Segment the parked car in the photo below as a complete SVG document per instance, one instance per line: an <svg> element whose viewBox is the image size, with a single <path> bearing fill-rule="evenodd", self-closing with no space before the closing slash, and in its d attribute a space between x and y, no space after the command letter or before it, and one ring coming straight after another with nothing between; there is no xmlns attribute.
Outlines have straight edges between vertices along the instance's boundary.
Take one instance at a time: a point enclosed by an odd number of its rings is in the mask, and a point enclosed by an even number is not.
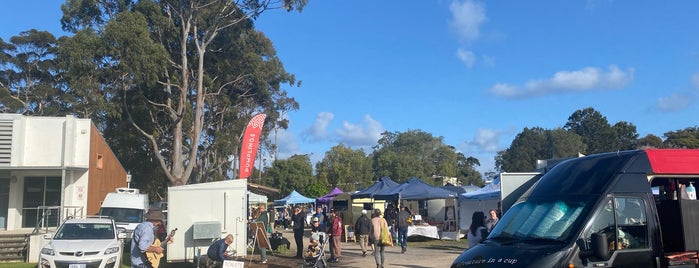
<svg viewBox="0 0 699 268"><path fill-rule="evenodd" d="M42 248L39 258L38 268L119 268L121 264L122 253L124 245L122 239L125 235L123 228L117 228L114 220L107 217L100 217L98 218L91 218L71 219L67 220L59 227L54 235L48 235L45 237L50 238L50 242Z"/></svg>

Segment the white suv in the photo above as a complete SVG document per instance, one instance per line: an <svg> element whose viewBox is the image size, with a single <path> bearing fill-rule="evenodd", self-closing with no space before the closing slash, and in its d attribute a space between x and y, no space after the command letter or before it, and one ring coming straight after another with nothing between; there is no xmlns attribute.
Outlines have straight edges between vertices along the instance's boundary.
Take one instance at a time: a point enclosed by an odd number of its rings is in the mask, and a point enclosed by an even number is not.
<svg viewBox="0 0 699 268"><path fill-rule="evenodd" d="M117 229L115 222L110 218L86 218L84 219L71 219L67 220L58 228L56 233L51 238L50 242L42 248L39 258L38 268L120 268L123 249L123 243L120 239L120 236L124 236L121 231Z"/></svg>

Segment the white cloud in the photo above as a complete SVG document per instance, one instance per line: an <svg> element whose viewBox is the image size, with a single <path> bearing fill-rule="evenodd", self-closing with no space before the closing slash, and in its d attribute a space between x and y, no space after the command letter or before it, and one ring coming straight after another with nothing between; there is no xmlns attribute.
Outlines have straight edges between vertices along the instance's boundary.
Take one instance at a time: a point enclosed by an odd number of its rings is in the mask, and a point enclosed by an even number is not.
<svg viewBox="0 0 699 268"><path fill-rule="evenodd" d="M306 141L313 142L319 142L328 140L328 135L327 128L329 124L334 118L334 114L329 112L320 112L316 117L316 119L313 125L307 129L303 131L302 136Z"/></svg>
<svg viewBox="0 0 699 268"><path fill-rule="evenodd" d="M690 80L691 80L691 83L694 89L699 90L699 72L693 74Z"/></svg>
<svg viewBox="0 0 699 268"><path fill-rule="evenodd" d="M451 27L462 42L471 42L477 40L480 35L480 27L487 19L485 9L482 3L472 0L461 1L459 0L455 0L450 5L449 9L452 15Z"/></svg>
<svg viewBox="0 0 699 268"><path fill-rule="evenodd" d="M690 94L675 93L667 97L663 97L658 99L657 104L657 108L662 111L667 112L674 112L682 110L689 106L692 102L693 98Z"/></svg>
<svg viewBox="0 0 699 268"><path fill-rule="evenodd" d="M292 155L296 154L301 150L295 136L292 133L288 132L284 129L279 129L275 136L274 132L270 136L270 140L271 138L274 143L276 138L276 144L278 148L278 159L285 159Z"/></svg>
<svg viewBox="0 0 699 268"><path fill-rule="evenodd" d="M478 128L472 141L467 141L466 143L468 150L473 152L480 153L496 153L499 149L499 140L504 132L492 129L488 129Z"/></svg>
<svg viewBox="0 0 699 268"><path fill-rule="evenodd" d="M372 118L370 115L364 115L364 125L360 124L353 124L346 121L344 122L342 128L335 131L338 136L338 141L350 147L361 147L367 151L370 147L375 145L383 132L385 131L381 123Z"/></svg>
<svg viewBox="0 0 699 268"><path fill-rule="evenodd" d="M616 65L611 65L606 72L600 68L588 67L579 70L571 71L560 71L554 74L551 78L543 80L532 80L525 83L524 86L519 86L502 83L498 83L489 89L492 94L507 98L523 98L551 94L570 92L579 92L595 90L618 89L625 87L633 80L634 73L634 69L621 70Z"/></svg>
<svg viewBox="0 0 699 268"><path fill-rule="evenodd" d="M463 62L468 68L471 68L474 64L476 60L476 56L473 52L469 51L459 48L456 53L457 58Z"/></svg>
<svg viewBox="0 0 699 268"><path fill-rule="evenodd" d="M482 60L486 66L490 67L494 67L496 64L496 58L491 56L486 55L482 55Z"/></svg>

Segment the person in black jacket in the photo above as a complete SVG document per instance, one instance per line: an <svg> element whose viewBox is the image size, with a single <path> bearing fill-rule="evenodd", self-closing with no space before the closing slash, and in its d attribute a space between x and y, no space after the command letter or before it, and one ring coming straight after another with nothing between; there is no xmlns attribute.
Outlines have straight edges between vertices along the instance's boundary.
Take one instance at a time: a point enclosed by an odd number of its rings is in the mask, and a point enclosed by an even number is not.
<svg viewBox="0 0 699 268"><path fill-rule="evenodd" d="M408 221L411 217L411 213L407 207L403 207L398 214L397 222L398 232L398 242L401 247L401 253L405 253L407 249L407 236L409 225Z"/></svg>
<svg viewBox="0 0 699 268"><path fill-rule="evenodd" d="M362 214L357 220L355 224L355 234L358 238L359 243L362 251L362 256L365 257L367 253L367 248L369 240L369 235L373 230L371 222L367 215L367 210L362 210Z"/></svg>
<svg viewBox="0 0 699 268"><path fill-rule="evenodd" d="M291 218L293 226L294 236L295 241L297 248L297 253L295 258L302 259L303 257L303 252L304 248L303 241L303 236L305 224L306 214L302 210L300 206L296 206L294 209L293 214Z"/></svg>

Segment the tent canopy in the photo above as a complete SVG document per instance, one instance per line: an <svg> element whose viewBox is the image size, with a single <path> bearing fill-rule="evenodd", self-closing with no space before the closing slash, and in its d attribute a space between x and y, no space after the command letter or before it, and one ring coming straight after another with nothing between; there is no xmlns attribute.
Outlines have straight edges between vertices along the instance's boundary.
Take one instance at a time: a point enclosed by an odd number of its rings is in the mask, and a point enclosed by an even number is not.
<svg viewBox="0 0 699 268"><path fill-rule="evenodd" d="M277 205L286 205L295 204L314 203L316 199L306 197L302 195L295 190L293 190L290 194L283 198L278 200L275 200L274 204Z"/></svg>
<svg viewBox="0 0 699 268"><path fill-rule="evenodd" d="M375 199L388 200L415 200L438 199L456 198L457 194L451 191L429 185L417 178L413 177L404 183L383 194L377 194L373 196Z"/></svg>
<svg viewBox="0 0 699 268"><path fill-rule="evenodd" d="M248 191L248 202L254 204L266 204L268 200L268 197L263 195L261 195Z"/></svg>
<svg viewBox="0 0 699 268"><path fill-rule="evenodd" d="M327 194L323 196L316 199L317 202L319 203L326 204L333 200L334 197L340 194L344 193L342 190L337 187L334 188L334 189Z"/></svg>
<svg viewBox="0 0 699 268"><path fill-rule="evenodd" d="M363 190L353 194L351 196L352 199L363 198L372 198L376 194L382 194L388 192L399 185L399 184L394 181L388 177L382 177L375 183L369 187Z"/></svg>
<svg viewBox="0 0 699 268"><path fill-rule="evenodd" d="M498 176L490 183L479 189L475 191L464 193L459 195L459 199L480 199L478 200L485 199L500 199L500 177Z"/></svg>

